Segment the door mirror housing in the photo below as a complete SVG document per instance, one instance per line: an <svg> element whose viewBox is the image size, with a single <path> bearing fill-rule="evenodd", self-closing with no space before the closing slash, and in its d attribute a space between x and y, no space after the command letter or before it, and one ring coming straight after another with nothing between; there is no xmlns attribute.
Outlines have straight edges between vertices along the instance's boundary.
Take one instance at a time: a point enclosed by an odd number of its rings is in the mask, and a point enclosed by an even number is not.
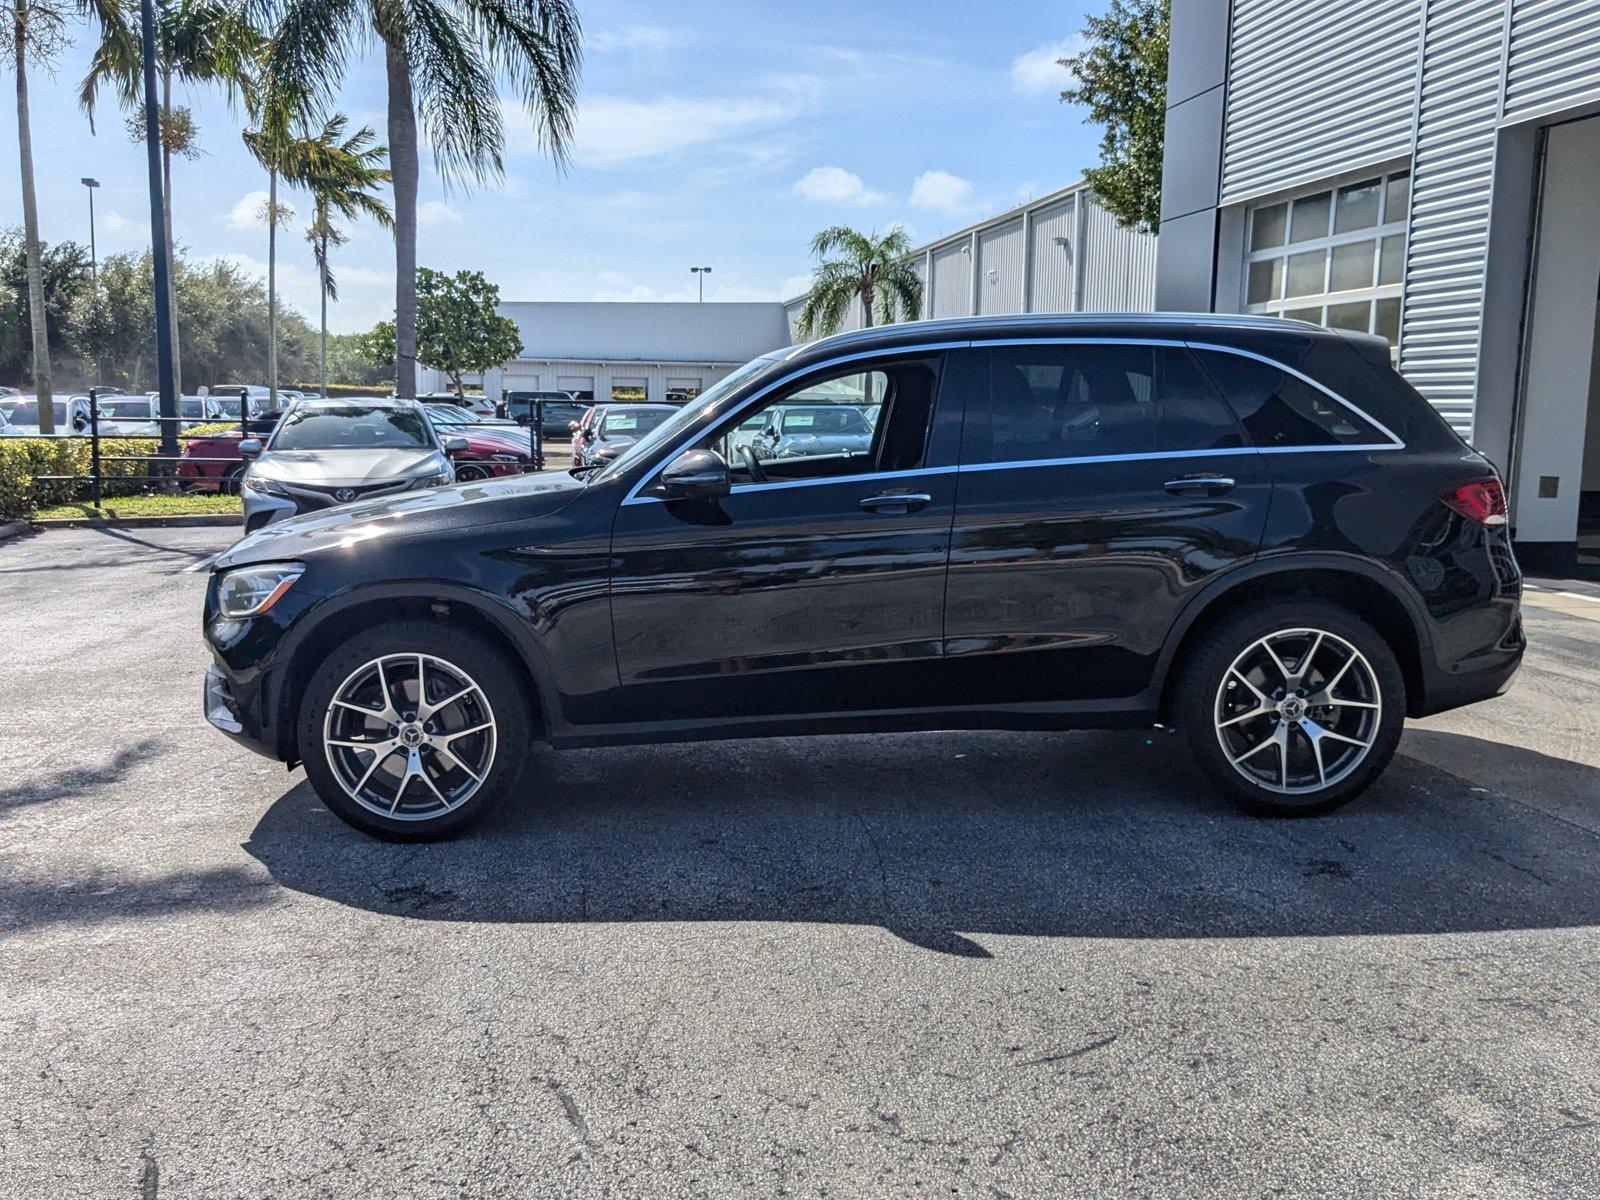
<svg viewBox="0 0 1600 1200"><path fill-rule="evenodd" d="M443 439L443 448L447 455L453 455L466 452L470 449L470 444L467 438L460 436L450 436Z"/></svg>
<svg viewBox="0 0 1600 1200"><path fill-rule="evenodd" d="M240 457L247 460L258 458L263 448L261 440L257 438L244 438L239 444Z"/></svg>
<svg viewBox="0 0 1600 1200"><path fill-rule="evenodd" d="M674 459L662 472L660 478L662 487L667 499L714 500L728 495L731 489L731 482L727 463L719 454L707 449L690 449Z"/></svg>

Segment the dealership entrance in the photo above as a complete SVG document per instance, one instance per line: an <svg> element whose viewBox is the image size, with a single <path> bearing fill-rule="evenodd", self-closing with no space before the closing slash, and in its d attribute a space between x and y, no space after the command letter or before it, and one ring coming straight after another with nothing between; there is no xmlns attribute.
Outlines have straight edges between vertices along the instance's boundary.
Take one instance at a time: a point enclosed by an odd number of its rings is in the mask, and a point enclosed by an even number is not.
<svg viewBox="0 0 1600 1200"><path fill-rule="evenodd" d="M1600 570L1600 329L1600 116L1550 126L1542 131L1537 171L1533 251L1524 318L1512 506L1512 518L1520 554L1534 570Z"/></svg>

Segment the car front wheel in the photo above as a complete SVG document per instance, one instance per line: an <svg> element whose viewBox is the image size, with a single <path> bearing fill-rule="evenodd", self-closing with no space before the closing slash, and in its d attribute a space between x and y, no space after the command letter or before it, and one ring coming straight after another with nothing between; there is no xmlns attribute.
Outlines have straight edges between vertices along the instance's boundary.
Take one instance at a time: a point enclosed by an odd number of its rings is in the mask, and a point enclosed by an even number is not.
<svg viewBox="0 0 1600 1200"><path fill-rule="evenodd" d="M472 634L429 623L406 622L382 626L349 640L317 669L307 689L300 716L299 743L308 778L330 810L356 828L391 841L428 841L455 835L477 820L515 788L526 758L532 728L526 688L501 655Z"/></svg>
<svg viewBox="0 0 1600 1200"><path fill-rule="evenodd" d="M1219 789L1247 810L1261 815L1293 816L1323 813L1352 800L1380 774L1396 752L1406 706L1404 678L1388 644L1370 625L1334 604L1309 600L1278 602L1236 613L1203 634L1180 677L1174 707L1197 763Z"/></svg>

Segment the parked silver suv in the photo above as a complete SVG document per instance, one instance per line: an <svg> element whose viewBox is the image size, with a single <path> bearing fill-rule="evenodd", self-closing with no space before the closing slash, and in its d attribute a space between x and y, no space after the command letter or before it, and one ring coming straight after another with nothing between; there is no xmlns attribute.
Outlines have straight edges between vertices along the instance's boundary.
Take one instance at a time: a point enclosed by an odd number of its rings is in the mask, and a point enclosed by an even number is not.
<svg viewBox="0 0 1600 1200"><path fill-rule="evenodd" d="M246 533L288 517L358 500L453 483L455 476L449 454L467 449L465 438L438 438L418 402L407 400L321 399L297 401L285 414L265 446L253 438L240 442L240 453L249 463L242 487Z"/></svg>

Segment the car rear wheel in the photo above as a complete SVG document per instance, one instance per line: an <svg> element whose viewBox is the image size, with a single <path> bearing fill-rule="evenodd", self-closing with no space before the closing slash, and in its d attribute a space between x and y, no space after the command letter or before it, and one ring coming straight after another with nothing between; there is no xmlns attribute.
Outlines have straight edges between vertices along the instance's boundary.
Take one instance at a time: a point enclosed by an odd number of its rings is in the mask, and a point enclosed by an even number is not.
<svg viewBox="0 0 1600 1200"><path fill-rule="evenodd" d="M490 472L487 468L468 464L461 464L455 468L455 480L459 483L473 482L488 478Z"/></svg>
<svg viewBox="0 0 1600 1200"><path fill-rule="evenodd" d="M330 810L355 827L388 841L428 841L452 836L479 819L517 786L531 737L530 705L523 683L499 653L471 634L428 623L408 622L382 626L348 641L318 668L307 689L300 716L299 744L308 778Z"/></svg>
<svg viewBox="0 0 1600 1200"><path fill-rule="evenodd" d="M1358 796L1390 762L1399 742L1406 705L1404 679L1390 647L1370 625L1334 604L1309 600L1275 602L1232 615L1202 635L1180 678L1174 708L1197 763L1219 790L1251 813L1276 816L1312 815L1334 809Z"/></svg>

